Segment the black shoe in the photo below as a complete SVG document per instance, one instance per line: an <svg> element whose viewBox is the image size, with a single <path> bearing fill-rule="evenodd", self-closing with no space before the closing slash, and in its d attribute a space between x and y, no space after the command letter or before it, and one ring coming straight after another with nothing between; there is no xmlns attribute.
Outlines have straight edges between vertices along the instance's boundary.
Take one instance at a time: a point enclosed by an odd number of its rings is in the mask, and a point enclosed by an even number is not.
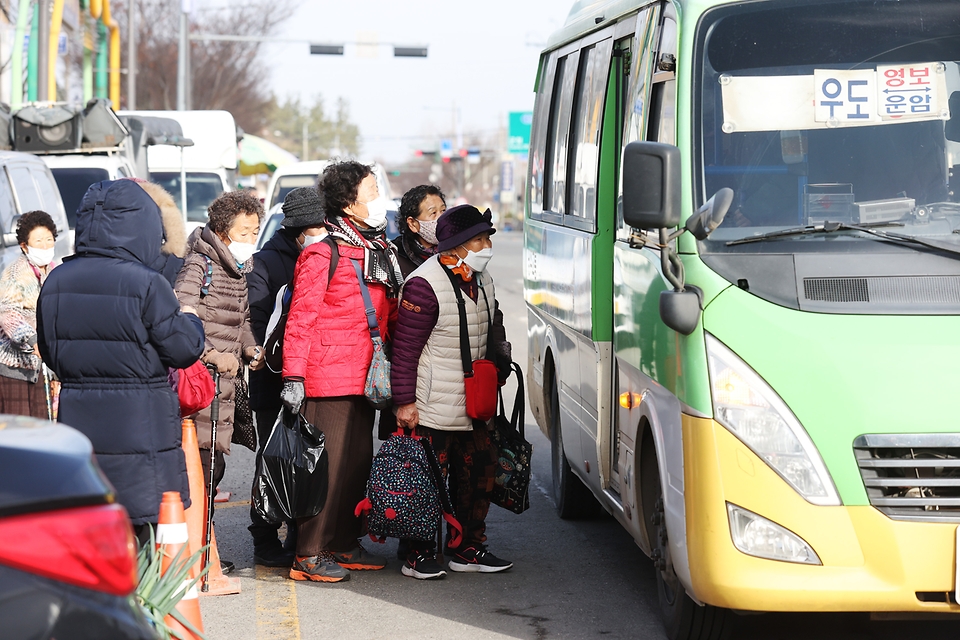
<svg viewBox="0 0 960 640"><path fill-rule="evenodd" d="M220 559L220 565L222 574L226 575L232 572L235 567L234 563L226 560Z"/></svg>
<svg viewBox="0 0 960 640"><path fill-rule="evenodd" d="M295 553L288 551L276 540L275 544L268 546L255 547L254 552L254 558L255 564L268 567L288 567L292 565L295 559Z"/></svg>
<svg viewBox="0 0 960 640"><path fill-rule="evenodd" d="M440 579L445 577L446 573L436 559L434 555L430 555L420 552L411 552L408 556L401 570L403 575L422 580Z"/></svg>
<svg viewBox="0 0 960 640"><path fill-rule="evenodd" d="M487 551L483 545L465 545L455 551L448 564L451 571L460 572L470 572L493 573L505 571L513 567L513 563L499 558Z"/></svg>

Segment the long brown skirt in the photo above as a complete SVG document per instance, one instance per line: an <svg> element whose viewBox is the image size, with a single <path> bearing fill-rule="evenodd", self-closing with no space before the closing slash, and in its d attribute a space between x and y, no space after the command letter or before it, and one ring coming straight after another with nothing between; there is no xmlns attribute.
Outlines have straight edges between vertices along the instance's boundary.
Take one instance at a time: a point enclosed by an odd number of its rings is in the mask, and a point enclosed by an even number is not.
<svg viewBox="0 0 960 640"><path fill-rule="evenodd" d="M298 519L297 556L313 556L322 551L342 552L353 549L362 533L361 521L354 513L355 507L364 497L373 457L373 426L375 411L364 396L344 396L331 398L307 398L303 408L304 417L324 433L328 464L328 491L325 505L320 514L311 518Z"/></svg>
<svg viewBox="0 0 960 640"><path fill-rule="evenodd" d="M48 419L47 402L47 397L42 376L37 383L31 383L24 380L16 379L0 375L0 413L27 416L43 419Z"/></svg>

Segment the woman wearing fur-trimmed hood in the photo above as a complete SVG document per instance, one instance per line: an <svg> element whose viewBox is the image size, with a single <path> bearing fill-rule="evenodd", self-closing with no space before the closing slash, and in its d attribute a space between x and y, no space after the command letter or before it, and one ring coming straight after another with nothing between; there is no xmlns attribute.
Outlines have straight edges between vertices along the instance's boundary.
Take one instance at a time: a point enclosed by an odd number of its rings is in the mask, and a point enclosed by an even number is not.
<svg viewBox="0 0 960 640"><path fill-rule="evenodd" d="M183 265L187 250L187 236L186 229L182 214L170 193L158 184L135 178L134 179L159 207L163 231L163 241L159 258L150 266L161 273L173 286Z"/></svg>

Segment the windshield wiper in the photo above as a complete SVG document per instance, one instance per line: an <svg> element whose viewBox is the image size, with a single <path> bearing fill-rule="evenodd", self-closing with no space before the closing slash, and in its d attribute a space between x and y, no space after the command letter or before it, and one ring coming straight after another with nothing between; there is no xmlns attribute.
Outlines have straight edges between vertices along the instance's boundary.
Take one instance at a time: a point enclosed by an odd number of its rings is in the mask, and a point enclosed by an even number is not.
<svg viewBox="0 0 960 640"><path fill-rule="evenodd" d="M921 246L953 254L960 255L960 247L954 244L881 230L876 227L891 226L905 226L901 222L884 222L857 224L851 224L839 222L825 222L819 224L780 230L727 242L727 246L751 243L772 239L813 234L830 233L844 230L859 231L892 243L907 246Z"/></svg>
<svg viewBox="0 0 960 640"><path fill-rule="evenodd" d="M794 227L743 238L727 242L727 246L749 243L779 238L812 234L830 233L842 230L861 229L868 229L883 226L903 226L903 223L895 222L882 222L866 223L859 225L850 225L845 222L828 222L812 225Z"/></svg>

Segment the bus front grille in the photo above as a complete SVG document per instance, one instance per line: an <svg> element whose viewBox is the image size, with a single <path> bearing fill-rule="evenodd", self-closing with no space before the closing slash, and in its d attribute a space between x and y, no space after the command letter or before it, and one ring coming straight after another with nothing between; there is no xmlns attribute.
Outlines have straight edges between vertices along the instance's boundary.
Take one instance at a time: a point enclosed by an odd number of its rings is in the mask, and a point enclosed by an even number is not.
<svg viewBox="0 0 960 640"><path fill-rule="evenodd" d="M960 433L938 434L879 434L858 436L854 442L854 452L870 503L893 519L954 522L960 522Z"/></svg>

